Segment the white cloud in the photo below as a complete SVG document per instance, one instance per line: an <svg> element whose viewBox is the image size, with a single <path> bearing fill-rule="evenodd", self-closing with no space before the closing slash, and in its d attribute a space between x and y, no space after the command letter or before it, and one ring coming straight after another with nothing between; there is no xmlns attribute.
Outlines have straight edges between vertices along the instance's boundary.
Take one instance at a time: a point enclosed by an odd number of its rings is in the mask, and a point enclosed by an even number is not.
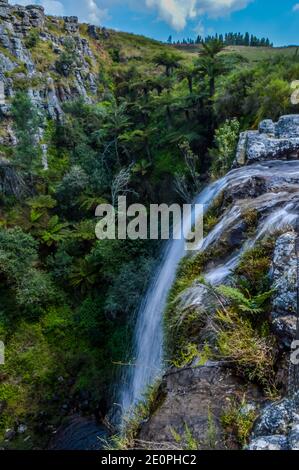
<svg viewBox="0 0 299 470"><path fill-rule="evenodd" d="M227 15L233 12L246 8L253 0L175 0L146 0L147 7L157 10L159 18L165 21L176 30L180 31L184 29L188 20L201 16L206 15L212 18L215 18Z"/></svg>
<svg viewBox="0 0 299 470"><path fill-rule="evenodd" d="M172 26L175 30L179 31L184 29L187 23L187 19L192 19L196 17L196 0L184 0L184 2L177 0L146 0L147 7L156 9L158 12L159 18L165 21Z"/></svg>
<svg viewBox="0 0 299 470"><path fill-rule="evenodd" d="M70 0L15 0L10 0L10 3L13 4L17 3L22 5L35 4L43 6L45 9L46 14L58 16L62 16L69 15L79 16L80 20L86 22L95 24L99 24L103 22L108 16L108 8L101 8L98 3L98 0L82 0L78 1ZM110 3L103 0L103 3Z"/></svg>
<svg viewBox="0 0 299 470"><path fill-rule="evenodd" d="M63 16L65 13L64 5L58 0L30 0L32 1L26 0L21 0L13 1L11 0L10 3L13 4L25 5L34 4L40 5L44 7L45 8L45 12L50 15Z"/></svg>
<svg viewBox="0 0 299 470"><path fill-rule="evenodd" d="M299 3L298 3L293 6L293 10L294 12L299 11Z"/></svg>
<svg viewBox="0 0 299 470"><path fill-rule="evenodd" d="M65 13L64 7L62 3L60 1L56 0L42 0L42 1L38 3L43 6L45 8L45 12L50 15L63 16Z"/></svg>
<svg viewBox="0 0 299 470"><path fill-rule="evenodd" d="M89 22L89 23L98 24L102 22L103 20L107 18L108 14L108 10L106 9L102 9L100 8L95 0L86 0L82 3L84 3L86 7L86 16L85 20Z"/></svg>
<svg viewBox="0 0 299 470"><path fill-rule="evenodd" d="M205 35L205 28L203 24L202 20L200 20L193 30L196 34L202 37Z"/></svg>
<svg viewBox="0 0 299 470"><path fill-rule="evenodd" d="M235 11L241 10L247 7L253 0L197 0L198 10L198 14L206 14L210 17L215 18L225 16Z"/></svg>
<svg viewBox="0 0 299 470"><path fill-rule="evenodd" d="M140 12L147 8L157 13L158 19L162 20L169 24L172 28L178 31L182 31L186 26L188 21L198 19L200 25L203 16L207 16L211 18L215 18L228 15L232 12L246 8L253 0L10 0L10 3L15 3L28 4L33 3L43 5L47 13L59 16L66 15L78 15L81 21L97 24L102 24L108 17L108 9L118 6L121 8L125 6L131 11ZM293 9L295 10L299 9L299 4L296 4Z"/></svg>

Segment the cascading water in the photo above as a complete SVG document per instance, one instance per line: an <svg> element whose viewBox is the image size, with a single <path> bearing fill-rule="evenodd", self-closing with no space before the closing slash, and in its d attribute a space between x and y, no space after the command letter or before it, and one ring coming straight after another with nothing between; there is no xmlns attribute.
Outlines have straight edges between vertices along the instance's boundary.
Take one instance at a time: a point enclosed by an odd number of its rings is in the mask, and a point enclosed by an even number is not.
<svg viewBox="0 0 299 470"><path fill-rule="evenodd" d="M148 386L153 383L163 373L163 314L169 292L175 279L178 264L185 254L185 240L169 240L159 266L152 280L138 312L134 336L133 354L134 358L133 364L126 369L123 378L123 384L120 391L120 403L122 410L122 416L126 416L142 398ZM218 195L229 185L239 187L246 181L254 177L273 178L277 180L277 185L282 180L299 180L299 162L286 162L272 161L258 164L233 170L223 178L205 188L196 199L195 203L204 205L205 210L210 206ZM214 284L221 282L237 264L244 248L238 252L234 254L224 263L216 267L206 275L208 281ZM284 206L279 216L269 217L261 225L257 239L269 230L271 224L277 227L283 223L292 223L295 216L290 212L291 206ZM233 209L214 229L201 243L198 250L204 250L220 235L225 225L240 217L240 211ZM276 200L280 201L278 193Z"/></svg>
<svg viewBox="0 0 299 470"><path fill-rule="evenodd" d="M138 312L134 338L134 363L126 372L124 376L124 385L121 391L121 403L123 416L125 415L141 400L146 389L151 384L160 376L163 369L163 339L162 316L166 303L169 291L175 279L176 271L179 263L185 254L185 239L179 240L172 240L167 243L160 265L151 281L150 286L142 302ZM206 206L221 191L225 184L225 179L222 179L206 188L198 197L194 203Z"/></svg>

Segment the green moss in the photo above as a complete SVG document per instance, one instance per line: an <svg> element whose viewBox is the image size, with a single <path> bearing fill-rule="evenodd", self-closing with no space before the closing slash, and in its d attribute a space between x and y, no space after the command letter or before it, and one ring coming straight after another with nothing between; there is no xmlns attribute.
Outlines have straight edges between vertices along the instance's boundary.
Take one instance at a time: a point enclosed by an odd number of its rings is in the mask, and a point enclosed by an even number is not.
<svg viewBox="0 0 299 470"><path fill-rule="evenodd" d="M244 253L238 266L235 271L236 281L238 283L244 288L250 291L253 296L259 293L264 292L270 289L270 283L269 272L275 245L275 238L271 237L259 243L253 248Z"/></svg>
<svg viewBox="0 0 299 470"><path fill-rule="evenodd" d="M257 228L260 214L259 213L256 209L246 209L248 210L243 210L241 215L243 220L246 224L246 228L247 232L249 235L254 234Z"/></svg>

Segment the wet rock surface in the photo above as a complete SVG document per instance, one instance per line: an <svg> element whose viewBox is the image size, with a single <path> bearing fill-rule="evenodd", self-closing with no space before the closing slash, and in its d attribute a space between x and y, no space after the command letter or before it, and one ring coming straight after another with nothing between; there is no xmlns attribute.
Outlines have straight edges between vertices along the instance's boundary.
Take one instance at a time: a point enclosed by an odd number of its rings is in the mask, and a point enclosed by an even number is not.
<svg viewBox="0 0 299 470"><path fill-rule="evenodd" d="M225 449L224 431L221 422L221 417L232 399L242 396L246 393L249 403L252 399L257 404L261 399L258 389L253 386L248 386L240 379L236 377L229 369L224 367L219 363L209 362L204 367L188 368L181 370L173 369L164 377L163 390L165 397L164 401L142 429L139 438L148 443L149 448L151 442L167 442L175 445L172 429L183 437L187 425L195 439L199 442L202 449Z"/></svg>
<svg viewBox="0 0 299 470"><path fill-rule="evenodd" d="M279 237L277 240L273 259L271 275L273 280L274 295L272 305L273 309L272 314L272 319L274 330L284 346L290 349L291 343L295 337L296 333L297 319L296 313L297 301L297 259L295 249L295 242L297 236L295 232L288 232Z"/></svg>

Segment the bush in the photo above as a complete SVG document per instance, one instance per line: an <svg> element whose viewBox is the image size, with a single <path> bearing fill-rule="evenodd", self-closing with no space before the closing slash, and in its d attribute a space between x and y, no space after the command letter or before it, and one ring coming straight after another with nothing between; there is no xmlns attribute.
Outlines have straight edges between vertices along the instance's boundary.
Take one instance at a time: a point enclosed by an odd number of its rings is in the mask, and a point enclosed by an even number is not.
<svg viewBox="0 0 299 470"><path fill-rule="evenodd" d="M221 417L221 423L225 430L228 435L233 434L237 440L238 444L243 448L247 443L255 421L257 417L257 412L253 409L247 407L245 396L240 404L235 400L230 400L230 404Z"/></svg>
<svg viewBox="0 0 299 470"><path fill-rule="evenodd" d="M215 131L215 148L210 151L210 156L212 159L211 172L214 177L219 177L224 175L227 171L231 169L232 164L235 157L236 150L239 137L240 125L237 119L230 120L232 121L227 120L220 128Z"/></svg>
<svg viewBox="0 0 299 470"><path fill-rule="evenodd" d="M40 39L38 30L34 29L31 29L29 33L25 39L25 45L28 49L32 49L37 46Z"/></svg>

